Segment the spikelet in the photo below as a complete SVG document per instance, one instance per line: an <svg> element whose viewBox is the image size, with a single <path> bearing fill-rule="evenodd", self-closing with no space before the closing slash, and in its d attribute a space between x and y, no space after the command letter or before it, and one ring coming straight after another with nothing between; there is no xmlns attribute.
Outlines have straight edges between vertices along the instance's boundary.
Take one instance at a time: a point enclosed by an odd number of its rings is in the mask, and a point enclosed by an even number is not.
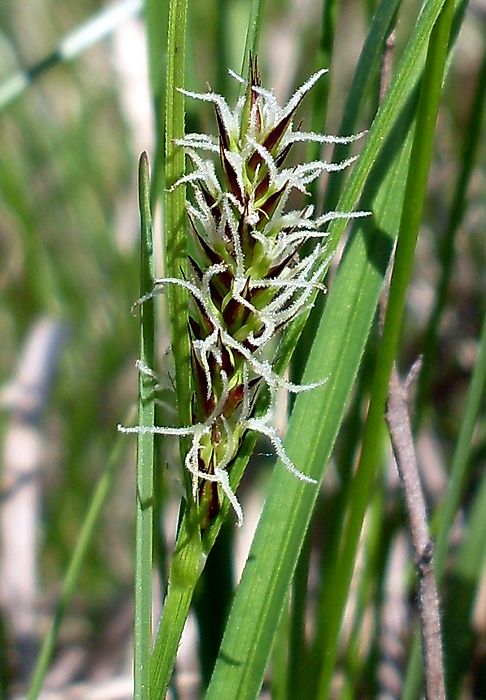
<svg viewBox="0 0 486 700"><path fill-rule="evenodd" d="M236 513L239 526L243 521L242 509L230 485L228 471L246 431L255 431L269 438L278 457L297 478L310 483L315 481L297 469L286 454L280 437L272 426L277 390L282 388L295 393L313 389L325 381L300 386L286 381L274 371L268 345L278 332L309 308L314 291L323 288L320 281L329 262L326 252L326 224L337 218L349 219L364 216L369 212L330 212L313 219L313 206L306 206L299 210L287 210L286 206L292 189L308 195L307 187L323 173L344 169L356 159L352 157L337 164L320 161L285 167L285 161L294 143L304 141L322 143L349 143L363 136L333 137L293 129L293 117L305 95L326 71L316 72L293 96L282 109L272 92L262 88L256 61L251 63L248 83L232 72L233 77L246 85L245 93L232 111L223 97L213 92L203 94L183 91L187 97L213 103L218 130L217 137L200 134L188 134L176 143L184 148L193 169L173 186L188 183L194 194L187 203L188 226L198 253L189 259L189 279L159 278L154 292L141 299L140 303L160 292L169 284L183 286L190 294L190 327L192 366L195 394L192 409L192 426L119 428L123 431L192 436L192 443L185 459L185 466L192 475L192 501L205 504L207 522L218 513L221 492L228 498ZM269 393L269 408L262 417L254 414L256 396L264 385ZM310 254L300 256L300 250L308 239L316 239Z"/></svg>

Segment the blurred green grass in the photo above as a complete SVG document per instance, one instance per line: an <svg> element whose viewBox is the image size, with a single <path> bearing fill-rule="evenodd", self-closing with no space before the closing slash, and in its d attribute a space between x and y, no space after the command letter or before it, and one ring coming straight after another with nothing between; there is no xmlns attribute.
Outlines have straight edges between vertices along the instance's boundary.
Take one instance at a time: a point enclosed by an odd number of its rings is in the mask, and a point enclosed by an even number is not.
<svg viewBox="0 0 486 700"><path fill-rule="evenodd" d="M123 78L116 65L116 45L109 39L94 47L73 63L59 65L46 72L0 115L0 189L2 268L0 332L3 339L0 370L3 381L10 377L29 328L38 317L47 315L66 326L67 337L46 419L47 453L44 476L42 573L46 583L55 584L69 560L93 487L102 473L116 436L115 427L136 397L137 324L129 310L138 293L138 221L135 180L137 154L133 150L133 135L124 107L122 91ZM87 590L113 591L113 584L130 586L131 480L129 473L123 479L127 494L118 488L102 524L108 538L98 538L82 580ZM18 64L26 66L52 50L60 36L81 19L78 7L71 15L63 4L55 3L31 13L17 3L4 10L4 52L16 53Z"/></svg>

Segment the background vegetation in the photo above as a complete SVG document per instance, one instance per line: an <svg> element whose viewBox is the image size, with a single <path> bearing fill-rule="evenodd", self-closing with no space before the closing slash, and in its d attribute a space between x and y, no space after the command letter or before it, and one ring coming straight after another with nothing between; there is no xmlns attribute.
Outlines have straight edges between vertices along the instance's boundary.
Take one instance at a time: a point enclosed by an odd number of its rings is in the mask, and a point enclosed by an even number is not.
<svg viewBox="0 0 486 700"><path fill-rule="evenodd" d="M3 650L0 670L5 698L28 687L40 641L44 639L95 490L104 505L91 534L59 636L46 684L65 698L77 683L88 698L93 684L106 686L106 697L130 697L130 674L135 498L134 442L116 434L116 423L133 423L137 381L138 323L129 310L139 293L139 229L136 190L137 159L142 148L148 151L161 178L168 8L155 0L147 4L145 18L126 20L117 31L79 55L42 72L0 113L0 312L4 510L20 490L8 440L20 426L32 428L40 443L29 464L37 485L27 512L15 505L18 530L30 533L31 570L19 569L18 580L32 579L24 604L31 614L27 622L18 619L19 607L6 584L11 521L3 520ZM402 208L403 187L409 167L410 123L418 105L412 87L394 99L397 119L382 125L387 148L376 160L365 188L365 200L379 211L372 240L364 229L353 231L344 263L338 268L343 238L329 278L329 301L314 349L314 373L334 376L325 410L296 404L287 445L298 453L300 443L317 445L306 463L323 474L334 438L330 414L341 397L347 407L303 548L289 600L284 587L277 613L261 636L272 655L262 692L271 697L416 697L420 679L410 663L416 637L416 580L403 501L384 423L373 437L379 452L370 477L371 495L363 491L367 512L353 585L341 584L348 603L341 635L324 639L337 622L332 612L344 516L354 497L351 478L359 453L379 342L376 318L368 335L364 308L372 320ZM486 253L483 104L486 81L484 10L479 2L456 7L452 51L442 95L427 193L397 357L404 373L421 353L425 359L414 400L415 445L435 533L451 530L441 589L448 687L450 698L484 698L486 615L484 603L485 456L486 438L482 375ZM309 95L300 112L306 127L337 134L344 112L354 132L370 126L379 104L379 65L369 57L368 73L353 83L361 49L376 27L374 2L266 1L260 21L259 59L264 85L273 87L282 101L319 66L331 68L316 95ZM235 580L239 576L263 499L270 491L276 534L289 527L289 501L280 501L277 480L293 490L292 477L277 471L273 482L269 445L260 444L240 490L246 521L242 532L224 526L195 597L201 640L184 643L172 693L199 698L211 674ZM186 88L204 91L208 83L232 102L237 88L225 68L240 70L250 7L246 0L190 0L188 7ZM5 1L1 6L0 73L2 80L48 56L63 36L102 8L99 3ZM44 318L55 324L54 373L50 388L32 417L20 372L33 328ZM155 557L165 583L165 550L173 545L180 489L173 475L178 463L177 448L168 442L158 459L164 506ZM392 86L415 35L421 3L406 1L380 5L386 35L386 12L397 28L390 72L381 73ZM249 670L243 681L223 677L211 697L257 697L260 670ZM186 129L214 132L212 111L187 102ZM298 378L308 357L319 319L316 311L296 351L293 372ZM157 341L160 370L169 368L167 323L160 322ZM314 197L335 206L343 181L336 176ZM350 305L363 320L361 330L352 329L345 354L343 325L353 323L343 310ZM336 643L329 681L321 676L326 652ZM334 371L325 364L327 356L356 363ZM161 271L160 216L155 222L157 268ZM269 593L256 589L248 605L257 610ZM410 76L423 67L423 53L412 54ZM445 526L439 524L441 511L455 501ZM162 408L161 423L174 422L169 408ZM325 437L315 434L314 426L330 426ZM268 664L262 650L261 675ZM286 562L288 577L296 563Z"/></svg>

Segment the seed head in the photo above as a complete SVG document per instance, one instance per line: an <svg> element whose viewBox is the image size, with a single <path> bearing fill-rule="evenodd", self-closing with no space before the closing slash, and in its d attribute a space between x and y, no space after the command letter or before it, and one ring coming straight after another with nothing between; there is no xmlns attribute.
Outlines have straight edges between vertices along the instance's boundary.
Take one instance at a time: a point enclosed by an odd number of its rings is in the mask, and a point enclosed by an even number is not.
<svg viewBox="0 0 486 700"><path fill-rule="evenodd" d="M246 430L256 431L269 439L282 462L299 479L311 483L316 481L297 469L286 454L281 439L272 424L278 387L294 393L314 389L326 380L301 386L286 381L273 370L269 343L275 335L311 306L314 293L323 289L321 280L330 260L326 253L327 224L334 219L363 217L369 212L329 212L315 219L312 204L296 210L287 210L288 199L294 189L308 196L307 186L324 173L346 168L355 158L336 163L317 161L285 167L288 154L295 142L349 143L363 136L334 137L293 129L293 118L305 95L326 71L317 71L281 108L272 92L263 88L256 60L251 62L248 83L231 71L233 77L247 86L245 92L232 111L223 97L213 92L201 93L182 91L187 97L213 103L218 131L217 136L193 133L175 142L185 148L192 170L173 185L189 184L193 193L187 202L188 229L194 240L196 254L189 259L189 279L159 278L155 291L138 301L143 301L162 291L169 284L179 285L190 293L191 358L195 392L192 408L193 425L182 427L120 428L127 432L146 432L192 436L192 443L185 459L185 466L192 475L192 500L205 506L206 522L218 512L221 490L233 506L240 526L243 520L242 509L230 484L228 473ZM268 411L262 416L255 415L256 395L266 386L269 397ZM315 246L309 254L301 255L302 244L315 238Z"/></svg>

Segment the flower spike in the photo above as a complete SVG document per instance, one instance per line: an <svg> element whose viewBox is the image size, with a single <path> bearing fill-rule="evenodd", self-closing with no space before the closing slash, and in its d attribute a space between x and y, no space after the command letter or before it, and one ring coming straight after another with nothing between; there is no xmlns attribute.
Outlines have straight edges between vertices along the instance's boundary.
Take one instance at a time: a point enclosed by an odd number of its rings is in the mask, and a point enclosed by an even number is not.
<svg viewBox="0 0 486 700"><path fill-rule="evenodd" d="M170 188L187 182L191 195L187 203L188 233L194 240L187 280L170 277L158 279L154 290L137 301L136 306L163 292L169 283L185 288L190 296L191 357L195 395L193 403L193 425L178 427L118 427L124 432L150 433L191 437L192 441L184 463L191 476L191 488L187 498L202 508L201 527L205 527L218 511L221 498L227 497L241 526L244 514L230 483L230 470L246 431L255 431L267 437L285 467L300 480L314 485L316 480L301 472L291 461L273 424L277 389L297 393L319 388L327 379L299 386L282 378L274 369L270 343L278 332L311 307L314 293L325 290L321 281L331 257L326 253L327 225L334 220L367 216L369 212L327 212L315 219L313 206L307 204L301 209L285 210L292 189L307 195L307 186L326 172L342 170L354 162L355 156L338 163L316 161L283 168L283 164L294 142L348 144L362 137L364 132L344 138L293 129L293 118L304 97L326 71L321 69L309 78L282 108L271 90L263 89L256 59L251 58L248 82L230 70L230 75L247 88L232 110L224 98L214 92L200 93L181 90L188 98L213 103L218 136L192 133L175 142L185 148L192 169ZM255 415L256 395L264 389L270 398L268 411L263 415ZM302 245L315 239L313 251L301 256ZM141 372L152 372L149 368L138 366Z"/></svg>

